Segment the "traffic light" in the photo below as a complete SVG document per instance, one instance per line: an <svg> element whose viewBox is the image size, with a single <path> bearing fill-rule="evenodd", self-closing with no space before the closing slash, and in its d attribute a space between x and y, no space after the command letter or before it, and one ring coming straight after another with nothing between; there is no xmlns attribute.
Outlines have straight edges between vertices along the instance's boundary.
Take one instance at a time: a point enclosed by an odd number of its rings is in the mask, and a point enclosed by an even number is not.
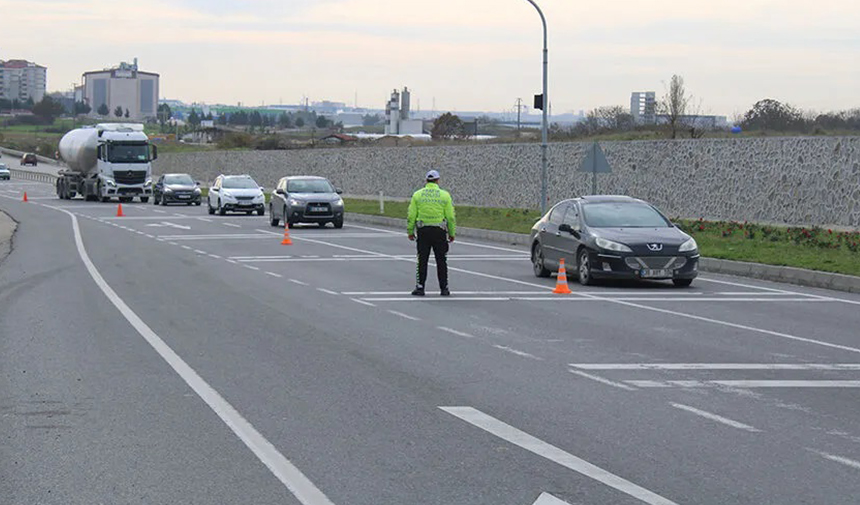
<svg viewBox="0 0 860 505"><path fill-rule="evenodd" d="M539 94L534 96L534 109L543 110L544 106L544 99L543 94Z"/></svg>

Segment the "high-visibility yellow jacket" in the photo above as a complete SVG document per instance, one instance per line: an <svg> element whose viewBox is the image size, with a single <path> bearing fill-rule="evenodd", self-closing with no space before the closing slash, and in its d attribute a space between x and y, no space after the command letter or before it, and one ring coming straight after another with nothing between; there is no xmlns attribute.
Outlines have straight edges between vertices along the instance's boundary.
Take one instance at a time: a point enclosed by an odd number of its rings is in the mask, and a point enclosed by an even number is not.
<svg viewBox="0 0 860 505"><path fill-rule="evenodd" d="M408 209L407 234L414 234L415 226L443 226L447 225L448 235L454 238L456 229L456 217L451 195L446 191L440 188L436 183L428 182L425 187L415 192L412 196Z"/></svg>

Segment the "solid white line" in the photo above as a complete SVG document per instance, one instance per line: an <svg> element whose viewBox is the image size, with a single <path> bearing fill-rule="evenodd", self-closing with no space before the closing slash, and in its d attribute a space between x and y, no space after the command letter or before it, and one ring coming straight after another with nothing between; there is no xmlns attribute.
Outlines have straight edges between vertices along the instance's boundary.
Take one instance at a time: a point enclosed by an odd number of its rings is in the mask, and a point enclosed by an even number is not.
<svg viewBox="0 0 860 505"><path fill-rule="evenodd" d="M477 301L508 301L512 298L504 297L466 297L462 298L452 297L419 297L412 296L408 297L367 297L363 299L368 301L391 302L452 302Z"/></svg>
<svg viewBox="0 0 860 505"><path fill-rule="evenodd" d="M661 381L645 380L626 380L625 383L642 388L697 387L704 387L723 386L743 389L748 388L860 388L860 380L720 380L698 381L676 380Z"/></svg>
<svg viewBox="0 0 860 505"><path fill-rule="evenodd" d="M493 344L492 347L518 356L536 360L541 361L544 359L534 355L527 352L522 351L506 346L499 345L497 344Z"/></svg>
<svg viewBox="0 0 860 505"><path fill-rule="evenodd" d="M465 338L469 338L471 339L476 337L473 335L455 330L453 329L441 326L437 326L437 329Z"/></svg>
<svg viewBox="0 0 860 505"><path fill-rule="evenodd" d="M163 235L159 237L171 240L183 241L204 240L248 239L267 239L270 237L260 234L214 234L210 235Z"/></svg>
<svg viewBox="0 0 860 505"><path fill-rule="evenodd" d="M238 225L231 223L221 223L225 226L236 228L243 228L239 225Z"/></svg>
<svg viewBox="0 0 860 505"><path fill-rule="evenodd" d="M392 314L409 320L415 321L419 321L422 320L418 318L404 313L392 310L388 310L388 312Z"/></svg>
<svg viewBox="0 0 860 505"><path fill-rule="evenodd" d="M331 501L292 463L286 458L229 403L159 337L117 294L106 282L90 259L84 245L77 218L70 212L58 209L71 217L76 246L80 257L91 277L103 293L129 323L188 385L269 469L303 505L333 505Z"/></svg>
<svg viewBox="0 0 860 505"><path fill-rule="evenodd" d="M844 370L853 371L860 370L860 364L816 364L812 363L792 364L724 363L640 363L618 364L577 364L571 363L569 366L584 370Z"/></svg>
<svg viewBox="0 0 860 505"><path fill-rule="evenodd" d="M576 370L569 370L570 373L586 378L587 378L605 385L608 385L620 389L630 391L634 391L637 389L628 385L606 379L602 377L590 374Z"/></svg>
<svg viewBox="0 0 860 505"><path fill-rule="evenodd" d="M248 269L254 270L255 271L259 271L260 269L261 268L250 265L245 265L241 265Z"/></svg>
<svg viewBox="0 0 860 505"><path fill-rule="evenodd" d="M282 275L272 272L268 272L267 270L266 274L271 276L274 277L278 278L282 278Z"/></svg>
<svg viewBox="0 0 860 505"><path fill-rule="evenodd" d="M372 307L374 307L377 305L359 299L353 298L351 298L351 300L357 303Z"/></svg>
<svg viewBox="0 0 860 505"><path fill-rule="evenodd" d="M705 277L699 276L696 280L707 282L738 287L750 288L763 291L767 291L777 293L792 293L794 292L785 290L766 287L743 283L733 282L715 279L709 277Z"/></svg>
<svg viewBox="0 0 860 505"><path fill-rule="evenodd" d="M677 505L676 503L652 492L606 470L590 463L565 451L471 407L438 407L442 410L462 420L498 437L535 454L617 490L650 505Z"/></svg>
<svg viewBox="0 0 860 505"><path fill-rule="evenodd" d="M308 284L299 280L295 279L289 279L290 282L303 286L308 286Z"/></svg>
<svg viewBox="0 0 860 505"><path fill-rule="evenodd" d="M856 461L848 458L836 455L831 454L813 449L809 448L806 449L821 456L827 459L847 466L860 471L860 461Z"/></svg>
<svg viewBox="0 0 860 505"><path fill-rule="evenodd" d="M715 414L686 405L675 403L669 403L673 407L691 413L710 420L724 424L728 426L750 432L759 432L762 431L749 425Z"/></svg>
<svg viewBox="0 0 860 505"><path fill-rule="evenodd" d="M328 294L333 295L339 295L339 293L325 288L317 288L318 291Z"/></svg>

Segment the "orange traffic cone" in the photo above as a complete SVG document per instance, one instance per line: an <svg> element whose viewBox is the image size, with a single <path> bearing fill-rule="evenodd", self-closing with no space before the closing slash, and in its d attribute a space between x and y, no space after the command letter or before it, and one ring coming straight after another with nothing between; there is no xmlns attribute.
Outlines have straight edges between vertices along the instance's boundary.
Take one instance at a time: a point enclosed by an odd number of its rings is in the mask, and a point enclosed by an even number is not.
<svg viewBox="0 0 860 505"><path fill-rule="evenodd" d="M568 285L565 264L564 266L564 261L563 257L560 261L559 271L557 277L557 283L556 287L553 291L554 294L570 294L572 293Z"/></svg>
<svg viewBox="0 0 860 505"><path fill-rule="evenodd" d="M291 245L293 244L290 237L289 232L289 224L287 223L286 222L285 226L283 239L281 243L281 245Z"/></svg>
<svg viewBox="0 0 860 505"><path fill-rule="evenodd" d="M28 202L28 199L26 191L25 191L23 195L23 202Z"/></svg>
<svg viewBox="0 0 860 505"><path fill-rule="evenodd" d="M124 216L121 203L117 205L119 206L118 207L116 217L124 217Z"/></svg>

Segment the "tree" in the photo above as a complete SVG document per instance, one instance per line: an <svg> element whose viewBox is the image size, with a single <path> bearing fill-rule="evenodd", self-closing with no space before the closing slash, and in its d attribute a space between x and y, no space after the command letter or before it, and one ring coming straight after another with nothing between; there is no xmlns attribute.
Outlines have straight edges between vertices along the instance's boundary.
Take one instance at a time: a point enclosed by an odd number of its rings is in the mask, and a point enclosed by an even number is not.
<svg viewBox="0 0 860 505"><path fill-rule="evenodd" d="M218 124L221 125L228 125L229 123L230 118L228 113L224 112L225 113L221 113L218 117Z"/></svg>
<svg viewBox="0 0 860 505"><path fill-rule="evenodd" d="M774 99L765 99L759 101L748 111L744 115L741 125L744 130L770 130L783 132L788 131L805 131L808 126L801 112L797 109L788 104L784 104Z"/></svg>
<svg viewBox="0 0 860 505"><path fill-rule="evenodd" d="M234 125L240 126L248 124L248 114L245 110L240 110L233 113L229 115L229 124Z"/></svg>
<svg viewBox="0 0 860 505"><path fill-rule="evenodd" d="M169 105L165 103L158 105L157 113L158 119L161 126L163 130L167 121L173 117L172 111Z"/></svg>
<svg viewBox="0 0 860 505"><path fill-rule="evenodd" d="M691 99L686 93L683 77L677 75L673 75L668 89L661 100L656 105L657 112L665 117L670 133L671 138L675 139L682 127L681 123L682 119L687 113L687 108Z"/></svg>
<svg viewBox="0 0 860 505"><path fill-rule="evenodd" d="M109 112L108 106L104 103L102 103L97 110L97 113L102 116L106 116L110 113Z"/></svg>
<svg viewBox="0 0 860 505"><path fill-rule="evenodd" d="M118 118L122 117L124 112L122 107L121 106L117 106L114 111L114 115Z"/></svg>
<svg viewBox="0 0 860 505"><path fill-rule="evenodd" d="M250 126L254 127L258 127L263 125L263 118L258 110L253 110L250 115L249 122Z"/></svg>
<svg viewBox="0 0 860 505"><path fill-rule="evenodd" d="M211 111L206 115L205 119L209 121L214 121L214 117Z"/></svg>
<svg viewBox="0 0 860 505"><path fill-rule="evenodd" d="M327 128L330 124L331 123L325 116L321 115L318 115L315 122L317 128Z"/></svg>
<svg viewBox="0 0 860 505"><path fill-rule="evenodd" d="M74 105L74 110L75 114L89 114L92 109L89 105L81 101L76 101Z"/></svg>
<svg viewBox="0 0 860 505"><path fill-rule="evenodd" d="M34 105L32 109L33 114L39 118L43 122L47 124L52 124L56 118L63 114L65 110L61 103L57 102L46 94L39 103Z"/></svg>
<svg viewBox="0 0 860 505"><path fill-rule="evenodd" d="M295 122L296 127L301 128L305 126L305 122L303 118L302 117L298 117Z"/></svg>
<svg viewBox="0 0 860 505"><path fill-rule="evenodd" d="M384 119L378 114L367 114L362 117L362 122L363 126L373 126L381 123Z"/></svg>
<svg viewBox="0 0 860 505"><path fill-rule="evenodd" d="M191 126L196 127L200 125L201 119L196 110L192 108L191 113L190 113L188 118L188 122Z"/></svg>
<svg viewBox="0 0 860 505"><path fill-rule="evenodd" d="M292 124L291 115L289 115L285 112L282 112L278 118L278 123L281 128L291 128Z"/></svg>
<svg viewBox="0 0 860 505"><path fill-rule="evenodd" d="M125 109L124 117L127 119L130 117L130 112L128 108Z"/></svg>
<svg viewBox="0 0 860 505"><path fill-rule="evenodd" d="M614 132L619 132L632 130L635 126L632 115L622 106L602 106L593 110L588 113L587 119L593 117L596 121L600 128L606 130Z"/></svg>
<svg viewBox="0 0 860 505"><path fill-rule="evenodd" d="M461 138L465 137L465 128L461 119L457 116L448 112L435 119L431 132L431 138L435 140L443 140L455 138Z"/></svg>

